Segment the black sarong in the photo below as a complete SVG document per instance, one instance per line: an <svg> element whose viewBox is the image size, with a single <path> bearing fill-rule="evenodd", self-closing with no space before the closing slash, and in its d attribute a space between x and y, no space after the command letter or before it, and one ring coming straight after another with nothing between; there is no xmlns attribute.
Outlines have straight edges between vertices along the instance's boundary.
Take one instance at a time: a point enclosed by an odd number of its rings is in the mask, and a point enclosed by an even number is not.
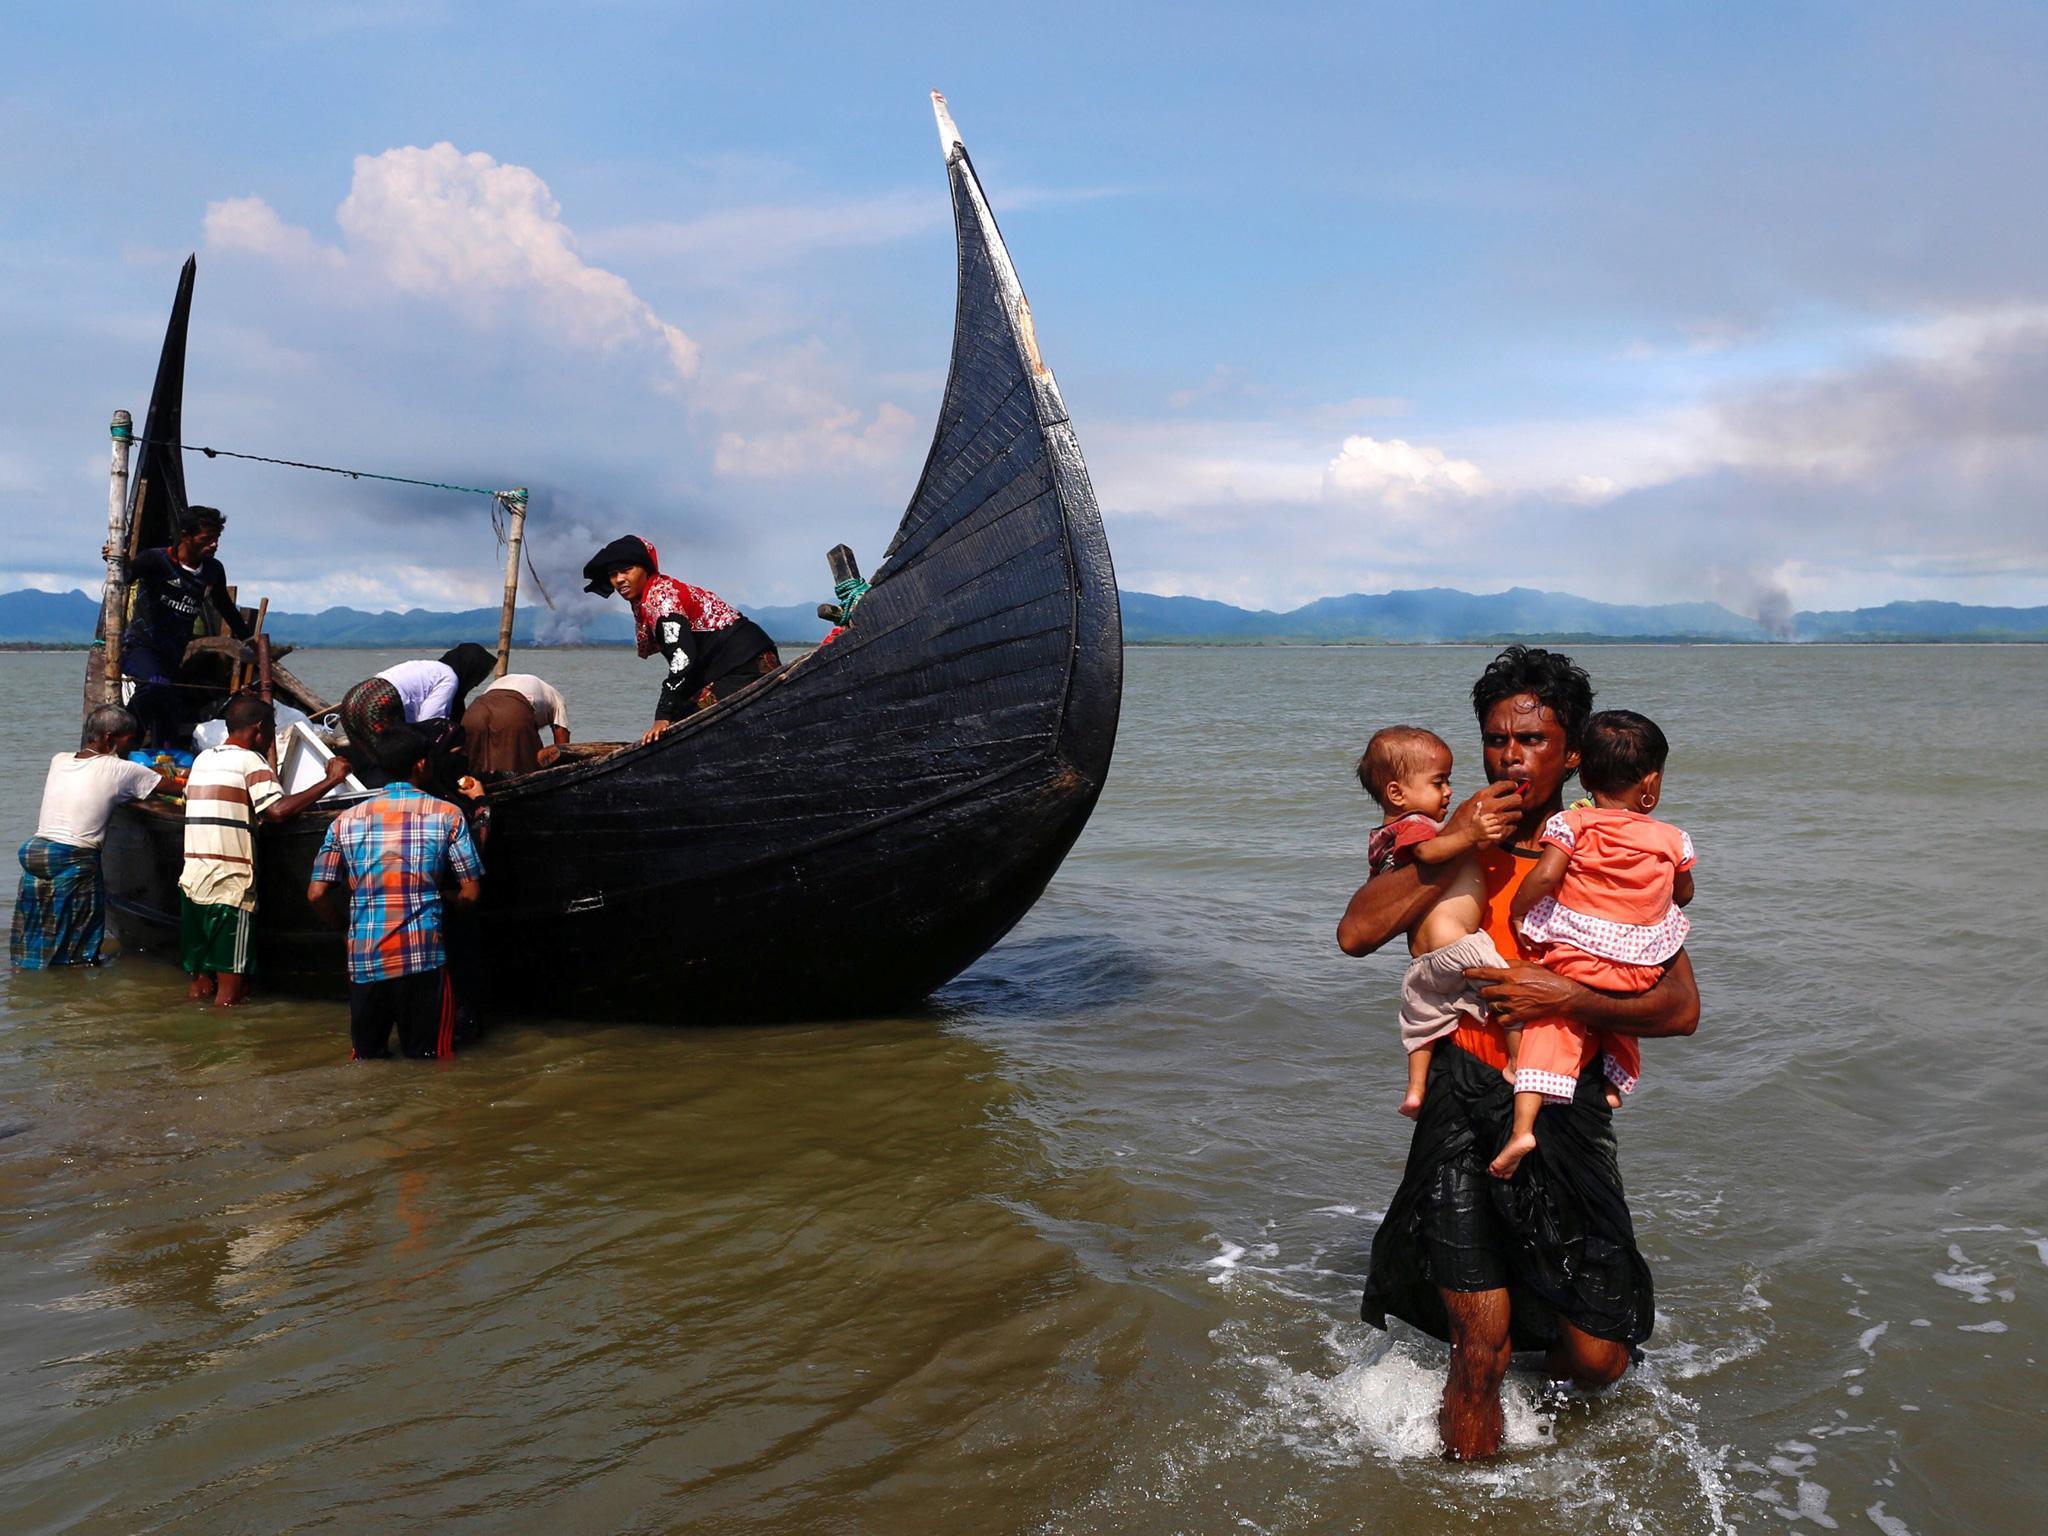
<svg viewBox="0 0 2048 1536"><path fill-rule="evenodd" d="M1619 1171L1612 1121L1599 1071L1581 1073L1573 1103L1543 1107L1536 1122L1537 1149L1524 1159L1513 1180L1494 1180L1484 1169L1509 1135L1513 1094L1502 1074L1446 1039L1436 1045L1403 1179L1374 1238L1362 1319L1384 1329L1391 1315L1448 1342L1448 1322L1432 1260L1432 1234L1448 1246L1471 1232L1469 1210L1459 1231L1460 1216L1442 1196L1446 1183L1484 1191L1486 1230L1506 1250L1497 1256L1510 1293L1512 1345L1517 1349L1546 1349L1558 1341L1560 1316L1593 1337L1634 1346L1649 1337L1655 1320L1652 1278L1635 1242Z"/></svg>

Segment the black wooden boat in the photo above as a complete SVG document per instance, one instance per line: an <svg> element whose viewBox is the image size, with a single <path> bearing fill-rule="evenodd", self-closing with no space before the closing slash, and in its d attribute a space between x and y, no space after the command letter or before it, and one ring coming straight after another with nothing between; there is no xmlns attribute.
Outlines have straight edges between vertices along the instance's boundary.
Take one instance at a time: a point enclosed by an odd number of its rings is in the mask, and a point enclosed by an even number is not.
<svg viewBox="0 0 2048 1536"><path fill-rule="evenodd" d="M496 790L482 926L501 999L523 1010L687 1022L876 1012L908 1006L970 965L1027 913L1082 830L1108 771L1121 702L1121 628L1114 572L1089 478L1011 261L943 99L934 94L956 220L958 283L953 355L937 429L919 484L870 590L839 638L642 746L604 747ZM302 893L329 811L261 832L258 964L267 985L338 991L342 975L340 937L314 922ZM128 946L174 942L181 827L175 812L132 806L119 813L106 841L105 867L115 931Z"/></svg>

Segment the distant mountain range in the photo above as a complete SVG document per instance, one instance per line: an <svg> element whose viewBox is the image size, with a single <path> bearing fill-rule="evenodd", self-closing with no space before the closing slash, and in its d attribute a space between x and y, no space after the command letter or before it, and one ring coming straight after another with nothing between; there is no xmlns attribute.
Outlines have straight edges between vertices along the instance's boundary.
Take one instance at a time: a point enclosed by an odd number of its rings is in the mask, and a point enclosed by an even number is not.
<svg viewBox="0 0 2048 1536"><path fill-rule="evenodd" d="M1781 632L1713 603L1623 606L1524 588L1482 595L1439 588L1325 598L1287 612L1246 610L1213 600L1122 592L1124 639L1136 644L1418 643L1520 639L1702 641L2048 641L2048 607L2002 608L1939 602L1901 602L1847 611L1795 613ZM278 641L306 647L445 648L466 640L495 643L498 610L370 612L337 607L311 615L271 612L266 628ZM80 591L58 594L26 590L0 595L0 644L79 645L91 642L99 601ZM569 644L622 645L632 643L632 624L622 605L609 608L579 626L541 607L519 609L514 640L523 647ZM748 609L778 642L801 645L821 638L827 627L808 606Z"/></svg>
<svg viewBox="0 0 2048 1536"><path fill-rule="evenodd" d="M1797 612L1777 631L1713 602L1637 606L1603 603L1567 594L1518 587L1490 595L1434 588L1325 598L1287 612L1251 611L1204 599L1122 593L1125 639L1137 643L1255 643L1440 642L1551 638L1740 641L2048 641L2048 608L1993 608L1942 602L1901 602L1849 611Z"/></svg>

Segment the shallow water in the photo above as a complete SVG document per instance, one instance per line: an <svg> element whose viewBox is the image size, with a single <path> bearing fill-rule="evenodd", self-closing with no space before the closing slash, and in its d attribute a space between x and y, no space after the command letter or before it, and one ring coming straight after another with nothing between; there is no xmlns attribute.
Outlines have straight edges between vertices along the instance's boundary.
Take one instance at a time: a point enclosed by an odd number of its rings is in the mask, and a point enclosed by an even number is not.
<svg viewBox="0 0 2048 1536"><path fill-rule="evenodd" d="M1707 1007L1696 1038L1647 1046L1647 1085L1620 1117L1624 1170L1660 1300L1646 1365L1600 1401L1545 1402L1532 1376L1510 1378L1511 1453L1479 1469L1435 1460L1441 1347L1355 1319L1364 1252L1405 1152L1393 957L1346 961L1330 940L1369 824L1349 767L1370 728L1404 718L1443 730L1476 787L1476 742L1458 703L1485 654L1475 650L1133 650L1118 759L1098 816L1034 915L918 1018L705 1032L515 1021L449 1065L349 1064L339 1008L263 999L228 1020L183 1005L176 970L151 958L0 982L0 1491L11 1530L246 1532L379 1529L422 1516L450 1530L1327 1532L1840 1530L2030 1532L2048 1525L2041 1359L2048 1329L2048 1130L2035 1071L2047 968L2036 934L2048 824L2038 791L2048 672L2036 648L1588 649L1602 700L1656 716L1676 744L1665 808L1702 851L1693 946ZM78 656L0 656L0 705L12 722L0 822L27 836L47 755L75 738ZM647 714L658 677L625 654L583 651L526 658L569 692L580 736L624 735ZM290 663L331 694L392 658L330 651Z"/></svg>

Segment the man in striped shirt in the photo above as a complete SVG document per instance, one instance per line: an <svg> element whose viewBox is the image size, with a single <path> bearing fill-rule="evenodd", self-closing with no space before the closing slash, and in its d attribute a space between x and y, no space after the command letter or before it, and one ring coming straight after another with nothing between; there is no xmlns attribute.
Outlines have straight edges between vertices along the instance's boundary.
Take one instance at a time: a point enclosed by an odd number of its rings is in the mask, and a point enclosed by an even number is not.
<svg viewBox="0 0 2048 1536"><path fill-rule="evenodd" d="M349 771L340 757L329 762L324 780L298 794L286 796L267 758L276 736L272 708L255 694L244 692L230 699L223 718L228 734L222 746L202 752L193 764L187 784L183 871L180 882L181 944L185 968L192 978L187 997L230 1008L243 1000L252 960L253 913L256 907L254 825L286 820L313 804Z"/></svg>

